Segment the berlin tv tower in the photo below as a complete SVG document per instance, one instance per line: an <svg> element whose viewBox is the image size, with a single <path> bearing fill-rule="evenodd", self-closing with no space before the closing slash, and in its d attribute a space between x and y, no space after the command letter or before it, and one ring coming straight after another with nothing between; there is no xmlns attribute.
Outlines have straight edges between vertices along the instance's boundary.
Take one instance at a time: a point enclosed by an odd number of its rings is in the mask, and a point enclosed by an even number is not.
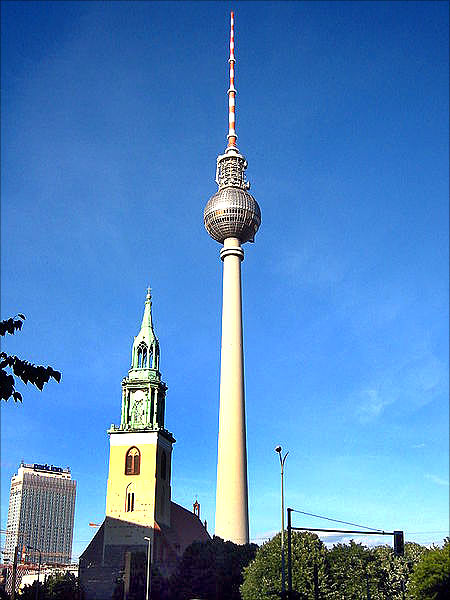
<svg viewBox="0 0 450 600"><path fill-rule="evenodd" d="M247 167L247 162L236 146L237 135L235 128L235 102L236 90L234 86L234 13L231 12L230 49L229 63L230 81L228 92L229 120L228 143L224 154L218 156L216 173L217 193L210 198L204 210L204 225L210 236L224 246L220 251L220 257L223 262L223 287L220 397L217 481L215 525L215 535L238 544L249 543L247 464L242 319L241 280L241 263L245 254L240 244L253 240L261 221L260 209L256 201L248 191L250 184L245 179L244 171Z"/></svg>

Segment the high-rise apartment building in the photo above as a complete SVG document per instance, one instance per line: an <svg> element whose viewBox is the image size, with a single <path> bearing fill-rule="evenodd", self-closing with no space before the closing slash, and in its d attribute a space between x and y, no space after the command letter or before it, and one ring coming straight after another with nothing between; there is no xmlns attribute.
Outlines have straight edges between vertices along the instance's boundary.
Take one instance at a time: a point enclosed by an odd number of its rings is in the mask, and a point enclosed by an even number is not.
<svg viewBox="0 0 450 600"><path fill-rule="evenodd" d="M17 474L12 477L11 485L4 558L12 563L14 559L14 548L18 548L19 556L31 562L38 562L40 551L42 563L53 563L64 564L69 563L71 559L76 489L76 481L72 480L70 469L47 465L21 463Z"/></svg>

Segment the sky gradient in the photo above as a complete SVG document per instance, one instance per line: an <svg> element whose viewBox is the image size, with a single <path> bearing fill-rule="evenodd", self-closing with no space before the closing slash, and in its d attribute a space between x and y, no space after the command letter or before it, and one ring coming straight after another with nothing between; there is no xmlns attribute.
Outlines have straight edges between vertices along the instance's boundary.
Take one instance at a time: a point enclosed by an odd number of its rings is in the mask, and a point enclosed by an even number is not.
<svg viewBox="0 0 450 600"><path fill-rule="evenodd" d="M50 382L42 392L19 385L25 401L2 406L2 454L1 527L6 527L10 478L22 460L70 467L78 483L73 553L76 559L94 535L88 522L100 523L104 517L108 458L107 427L120 421L121 381L129 369L133 336L139 332L147 284L152 286L155 330L160 342L162 379L168 384L166 426L174 435L172 498L189 509L196 497L213 533L218 422L221 290L220 246L203 229L203 208L215 190L215 161L226 145L229 12L235 10L237 114L238 146L249 162L247 173L263 217L254 245L247 243L242 264L250 522L251 538L260 543L280 527L279 462L273 448L280 443L289 453L286 463L286 503L293 508L386 530L405 529L406 540L437 543L448 533L448 2L2 2L2 319L23 312L27 318L21 333L4 340L5 350L39 364L49 364L62 372L62 383ZM327 526L323 521L297 514L296 526Z"/></svg>

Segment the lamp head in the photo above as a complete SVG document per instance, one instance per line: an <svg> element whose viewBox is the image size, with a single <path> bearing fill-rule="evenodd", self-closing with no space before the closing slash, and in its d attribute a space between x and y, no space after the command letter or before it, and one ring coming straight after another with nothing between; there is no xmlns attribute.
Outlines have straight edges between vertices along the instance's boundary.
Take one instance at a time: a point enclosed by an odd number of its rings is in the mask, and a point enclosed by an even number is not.
<svg viewBox="0 0 450 600"><path fill-rule="evenodd" d="M279 445L277 446L276 446L274 450L278 453L281 453L282 449L280 445Z"/></svg>

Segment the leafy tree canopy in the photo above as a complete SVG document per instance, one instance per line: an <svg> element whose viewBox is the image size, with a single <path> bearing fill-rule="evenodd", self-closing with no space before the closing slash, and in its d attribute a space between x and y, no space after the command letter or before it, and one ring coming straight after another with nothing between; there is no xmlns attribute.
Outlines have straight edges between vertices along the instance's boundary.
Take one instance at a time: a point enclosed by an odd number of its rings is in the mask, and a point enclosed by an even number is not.
<svg viewBox="0 0 450 600"><path fill-rule="evenodd" d="M256 544L237 545L229 541L225 541L218 537L214 537L213 539L205 542L195 542L186 549L175 573L170 579L169 583L170 595L170 600L189 600L193 598L199 598L203 600L240 600L239 587L242 582L242 571L254 557L257 549Z"/></svg>
<svg viewBox="0 0 450 600"><path fill-rule="evenodd" d="M373 595L374 598L388 598L394 600L404 600L410 576L414 566L427 551L426 547L422 546L416 543L406 542L404 549L404 556L395 556L391 546L378 546L372 549L374 561L373 567L371 573L371 584L376 586Z"/></svg>
<svg viewBox="0 0 450 600"><path fill-rule="evenodd" d="M25 585L19 596L20 600L35 600L36 596L36 586L39 586L39 600L74 600L79 597L78 586L78 580L73 573L65 572L67 573L57 573L48 577L45 583L34 581L32 585Z"/></svg>
<svg viewBox="0 0 450 600"><path fill-rule="evenodd" d="M362 598L366 597L368 587L370 592L371 581L374 579L374 564L375 558L370 549L361 544L351 540L349 544L345 544L339 543L335 545L327 553L327 568L328 590L327 598L330 600L339 600L342 598Z"/></svg>
<svg viewBox="0 0 450 600"><path fill-rule="evenodd" d="M292 586L296 598L312 600L367 600L404 600L408 597L408 581L415 564L428 552L426 548L414 543L405 543L405 556L397 557L390 546L379 546L375 548L369 548L352 540L348 544L338 543L328 550L315 534L305 532L292 534ZM275 600L281 597L281 535L279 534L260 548L254 560L244 571L244 582L241 587L242 600ZM286 573L287 571L287 547L285 547L286 555Z"/></svg>
<svg viewBox="0 0 450 600"><path fill-rule="evenodd" d="M54 379L59 383L62 374L51 367L37 366L16 356L11 356L4 352L0 352L0 400L8 401L12 397L15 402L22 401L22 395L15 388L16 383L14 375L22 380L26 384L29 382L36 386L41 391L50 378ZM5 336L7 333L12 335L17 331L21 330L25 316L19 313L16 317L10 318L6 320L0 321L0 336ZM8 374L7 369L12 370L13 374Z"/></svg>
<svg viewBox="0 0 450 600"><path fill-rule="evenodd" d="M292 550L292 587L297 593L299 599L314 599L314 579L316 575L320 594L325 594L325 558L326 548L315 533L305 532L300 533L294 532L292 536L291 546ZM244 571L244 581L241 587L241 595L243 600L279 600L281 593L281 534L280 533L259 548L254 559ZM287 587L287 541L285 537L286 589Z"/></svg>
<svg viewBox="0 0 450 600"><path fill-rule="evenodd" d="M442 600L450 598L450 538L446 538L443 548L435 547L430 550L422 554L421 558L414 568L408 588L411 598L415 600Z"/></svg>

